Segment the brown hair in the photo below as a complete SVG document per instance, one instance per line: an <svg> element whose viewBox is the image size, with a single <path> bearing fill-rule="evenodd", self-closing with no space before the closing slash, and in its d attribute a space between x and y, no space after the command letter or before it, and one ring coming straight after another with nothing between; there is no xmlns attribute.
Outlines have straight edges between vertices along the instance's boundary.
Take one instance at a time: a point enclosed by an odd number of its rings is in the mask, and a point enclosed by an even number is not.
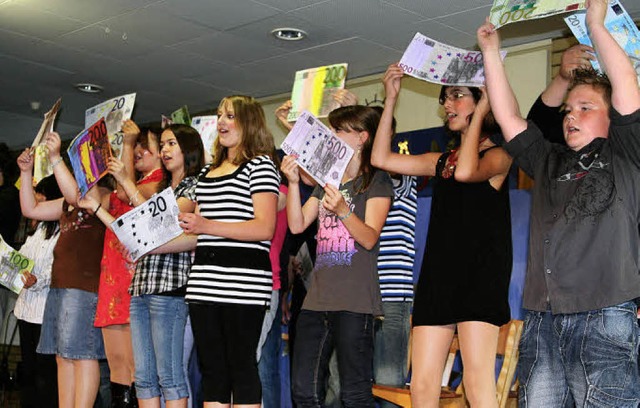
<svg viewBox="0 0 640 408"><path fill-rule="evenodd" d="M229 104L232 106L235 117L235 122L241 131L241 139L236 157L230 158L233 164L238 165L245 163L260 155L268 155L275 163L275 146L273 137L267 127L264 111L260 103L253 97L242 95L234 95L223 98L219 105L219 109ZM219 167L224 160L228 158L228 149L220 144L217 138L213 147L213 167Z"/></svg>
<svg viewBox="0 0 640 408"><path fill-rule="evenodd" d="M608 77L605 73L601 73L590 67L588 68L579 68L574 70L572 74L571 85L570 83L569 91L580 85L586 85L590 86L595 90L601 93L607 106L611 106L611 96L612 90L610 81Z"/></svg>
<svg viewBox="0 0 640 408"><path fill-rule="evenodd" d="M366 131L369 136L362 146L361 153L361 163L358 172L358 176L362 175L362 182L354 189L358 193L365 191L368 187L373 177L374 168L371 164L371 153L374 139L380 119L380 111L371 107L360 105L353 105L339 108L332 111L328 117L328 121L333 128L339 130L352 130L360 132Z"/></svg>
<svg viewBox="0 0 640 408"><path fill-rule="evenodd" d="M490 136L500 132L500 128L495 119L491 111L489 111L483 120L481 132ZM460 86L448 86L446 85L441 87L439 98L439 101L444 101L447 89L455 87L459 88L461 87L468 88L476 105L480 101L482 94L478 87ZM460 144L461 132L450 130L446 121L445 126L446 133L453 139L456 146ZM470 123L473 113L467 119L469 124Z"/></svg>

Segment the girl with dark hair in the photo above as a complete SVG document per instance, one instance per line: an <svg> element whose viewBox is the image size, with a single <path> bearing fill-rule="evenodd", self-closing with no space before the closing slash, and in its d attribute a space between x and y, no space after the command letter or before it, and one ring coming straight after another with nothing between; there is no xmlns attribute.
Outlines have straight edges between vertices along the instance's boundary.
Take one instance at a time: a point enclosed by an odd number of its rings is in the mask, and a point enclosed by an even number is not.
<svg viewBox="0 0 640 408"><path fill-rule="evenodd" d="M202 379L204 407L234 406L259 407L261 400L261 388L256 359L256 352L266 308L270 305L272 289L272 275L269 254L270 242L274 234L279 187L279 176L273 160L274 149L273 139L267 128L263 108L253 97L238 95L224 98L218 108L218 138L214 145L214 161L201 172L196 190L198 207L195 214L181 214L180 218L185 234L163 247L162 251L179 249L184 250L195 248L195 258L189 277L186 294Z"/></svg>
<svg viewBox="0 0 640 408"><path fill-rule="evenodd" d="M413 325L411 397L414 406L438 407L442 374L452 338L457 327L465 373L463 378L466 394L472 406L497 406L494 369L499 327L510 320L508 292L512 262L510 212L507 179L511 158L488 138L497 130L491 115L486 93L481 89L461 86L443 86L439 101L444 108L447 131L460 136L460 147L447 153L427 153L413 156L401 155L391 151L392 120L403 74L403 69L394 63L387 70L383 80L386 93L385 105L373 150L372 162L384 170L400 174L435 177L430 221L425 255L414 301Z"/></svg>
<svg viewBox="0 0 640 408"><path fill-rule="evenodd" d="M380 232L385 222L393 195L392 184L387 173L375 170L370 161L373 141L381 114L372 108L357 105L338 108L330 113L329 122L338 137L354 150L339 187L328 184L323 188L318 185L303 207L300 198L300 172L293 156L285 156L281 167L289 182L289 193L287 197L287 213L289 229L295 234L303 231L317 219L318 225L316 259L312 281L297 322L296 350L293 363L293 397L298 407L315 407L324 405L329 362L333 349L337 351L342 403L346 407L375 407L372 393L373 329L373 318L382 315L382 305L377 272L377 262Z"/></svg>
<svg viewBox="0 0 640 408"><path fill-rule="evenodd" d="M24 287L19 295L14 308L14 313L18 321L22 362L22 374L25 380L20 382L21 400L21 406L25 408L35 408L41 405L42 401L51 401L52 406L57 406L57 394L56 361L54 356L36 353L40 336L45 305L51 279L51 270L53 262L53 251L60 235L59 220L52 221L39 221L20 249L20 253L34 261L34 270L30 273L24 270L23 277ZM35 188L35 198L37 202L60 199L62 195L52 174L40 181Z"/></svg>
<svg viewBox="0 0 640 408"><path fill-rule="evenodd" d="M187 407L188 388L184 372L183 355L183 342L187 317L187 308L184 297L188 274L191 264L191 255L189 251L178 251L174 253L146 255L139 260L129 288L131 296L130 308L131 334L135 367L135 387L140 407L159 408L161 392L168 408ZM199 134L191 126L175 124L163 129L160 141L160 155L167 178L155 184L156 190L144 183L134 183L122 161L111 159L109 169L125 192L131 205L138 206L144 203L149 196L159 191L165 183L173 189L180 211L186 213L194 211L196 176L204 164L204 150ZM95 211L99 218L109 227L115 218L93 200L88 199L78 202L84 207Z"/></svg>
<svg viewBox="0 0 640 408"><path fill-rule="evenodd" d="M54 174L64 198L37 201L32 185L33 156L27 148L18 159L21 175L20 200L23 216L43 221L60 221L60 235L54 248L50 288L45 307L40 339L37 350L41 354L56 354L59 407L93 407L100 381L99 360L105 358L102 336L99 329L94 327L101 260L105 228L92 212L79 208L77 203L78 189L76 182L60 155L61 140L57 133L51 131L45 139ZM85 194L100 205L107 206L110 190L107 179L103 178Z"/></svg>

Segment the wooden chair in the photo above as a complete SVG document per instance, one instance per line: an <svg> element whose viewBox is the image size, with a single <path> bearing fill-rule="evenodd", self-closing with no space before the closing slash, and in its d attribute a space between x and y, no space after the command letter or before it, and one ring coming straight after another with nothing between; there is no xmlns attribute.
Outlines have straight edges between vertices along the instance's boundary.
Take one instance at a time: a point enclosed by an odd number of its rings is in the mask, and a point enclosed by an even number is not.
<svg viewBox="0 0 640 408"><path fill-rule="evenodd" d="M512 320L500 328L497 351L497 355L503 358L502 366L496 383L498 403L501 408L506 407L514 377L518 354L518 345L522 332L523 322L519 320ZM373 388L374 396L386 400L402 407L411 407L410 391L408 387L399 388L380 385L375 384ZM444 386L441 392L440 403L441 408L467 407L467 404L462 383L454 391ZM444 377L448 380L451 373L451 366L455 357L459 350L458 336L454 336L445 368Z"/></svg>

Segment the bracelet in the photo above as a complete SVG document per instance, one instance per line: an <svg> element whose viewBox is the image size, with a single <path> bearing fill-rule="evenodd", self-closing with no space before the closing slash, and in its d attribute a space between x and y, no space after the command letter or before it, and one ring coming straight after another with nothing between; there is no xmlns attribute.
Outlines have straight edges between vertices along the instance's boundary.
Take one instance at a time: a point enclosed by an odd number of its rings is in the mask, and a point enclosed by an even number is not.
<svg viewBox="0 0 640 408"><path fill-rule="evenodd" d="M100 209L102 205L102 203L99 203L98 207L95 209L93 213L94 213L95 216L97 213Z"/></svg>
<svg viewBox="0 0 640 408"><path fill-rule="evenodd" d="M135 201L136 201L138 196L140 192L137 188L135 193L131 198L129 204L129 205L133 206Z"/></svg>
<svg viewBox="0 0 640 408"><path fill-rule="evenodd" d="M63 161L62 157L60 157L53 163L52 164L52 168L54 168Z"/></svg>
<svg viewBox="0 0 640 408"><path fill-rule="evenodd" d="M346 215L342 216L338 216L338 219L341 221L343 221L352 215L352 211L350 208L348 212Z"/></svg>

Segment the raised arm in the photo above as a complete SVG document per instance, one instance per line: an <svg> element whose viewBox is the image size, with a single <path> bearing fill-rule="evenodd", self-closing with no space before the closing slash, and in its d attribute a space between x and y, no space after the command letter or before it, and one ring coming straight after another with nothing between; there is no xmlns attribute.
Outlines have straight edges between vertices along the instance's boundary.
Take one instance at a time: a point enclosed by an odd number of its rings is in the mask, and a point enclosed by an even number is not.
<svg viewBox="0 0 640 408"><path fill-rule="evenodd" d="M127 166L124 162L114 157L109 159L108 168L109 173L113 175L119 185L118 192L118 196L120 199L120 192L124 192L124 197L123 201L128 202L135 207L140 205L157 192L158 187L158 183L146 183L138 186L134 181ZM193 212L193 207L192 209L187 212Z"/></svg>
<svg viewBox="0 0 640 408"><path fill-rule="evenodd" d="M335 213L354 239L357 242L367 250L374 248L379 239L380 233L386 220L391 203L391 197L376 197L368 199L366 203L365 219L363 220L353 213L345 201L343 196L339 190L334 186L327 184L325 187L325 195L322 204L326 209Z"/></svg>
<svg viewBox="0 0 640 408"><path fill-rule="evenodd" d="M508 81L505 69L500 54L500 41L499 36L493 24L490 24L488 17L484 24L478 29L477 33L478 43L483 54L485 81L486 86L492 111L497 122L501 127L504 139L508 142L527 128L527 123L520 113L519 106L512 89Z"/></svg>
<svg viewBox="0 0 640 408"><path fill-rule="evenodd" d="M435 169L441 153L427 153L420 155L405 155L396 153L391 150L391 146L393 135L393 116L401 85L401 80L404 73L402 69L397 64L393 64L388 67L383 78L386 93L384 108L375 138L372 150L371 162L373 166L396 174L422 176L423 175L431 176L435 175Z"/></svg>
<svg viewBox="0 0 640 408"><path fill-rule="evenodd" d="M137 139L140 134L140 129L133 120L126 120L123 124L122 128L123 134L123 146L120 159L122 162L126 171L126 175L131 182L135 183L134 153L134 149ZM117 195L120 200L126 202L131 201L119 182L118 181Z"/></svg>
<svg viewBox="0 0 640 408"><path fill-rule="evenodd" d="M303 207L301 203L300 190L300 174L298 165L295 161L295 157L287 155L282 159L281 169L288 180L288 192L286 202L287 220L289 228L293 234L298 234L303 232L318 216L318 200L314 197L310 197Z"/></svg>
<svg viewBox="0 0 640 408"><path fill-rule="evenodd" d="M544 104L550 107L559 107L561 106L568 91L573 71L578 68L586 68L590 67L590 61L595 60L594 54L595 50L589 46L581 44L577 44L564 51L561 58L561 64L559 72L553 79L542 93L541 97Z"/></svg>
<svg viewBox="0 0 640 408"><path fill-rule="evenodd" d="M61 140L59 134L56 132L49 132L45 139L47 148L49 153L49 160L52 165L54 174L59 187L66 201L71 205L76 206L78 186L73 174L67 167L61 156L60 150L61 146Z"/></svg>
<svg viewBox="0 0 640 408"><path fill-rule="evenodd" d="M293 124L287 121L289 112L291 111L292 105L292 100L288 100L278 107L275 112L275 115L281 125L288 131L289 131L293 128Z"/></svg>
<svg viewBox="0 0 640 408"><path fill-rule="evenodd" d="M36 200L32 177L32 171L34 163L34 156L30 154L30 149L25 149L18 158L17 162L20 172L21 187L19 193L21 211L23 216L31 219L43 221L54 221L59 220L62 215L62 208L63 198L41 202Z"/></svg>
<svg viewBox="0 0 640 408"><path fill-rule="evenodd" d="M481 159L478 153L483 122L486 116L489 112L489 101L485 90L481 89L482 95L476 107L469 126L467 130L463 134L461 138L461 144L458 153L458 159L454 175L455 179L462 182L479 182L489 180L496 189L500 188L508 172L511 162L510 156L501 148L490 149Z"/></svg>
<svg viewBox="0 0 640 408"><path fill-rule="evenodd" d="M604 25L604 21L608 6L608 0L587 0L586 4L587 8L586 20L592 42L599 58L601 65L608 76L612 86L612 92L611 99L613 108L623 115L633 113L640 108L640 89L637 78L637 74L624 50L620 47Z"/></svg>

